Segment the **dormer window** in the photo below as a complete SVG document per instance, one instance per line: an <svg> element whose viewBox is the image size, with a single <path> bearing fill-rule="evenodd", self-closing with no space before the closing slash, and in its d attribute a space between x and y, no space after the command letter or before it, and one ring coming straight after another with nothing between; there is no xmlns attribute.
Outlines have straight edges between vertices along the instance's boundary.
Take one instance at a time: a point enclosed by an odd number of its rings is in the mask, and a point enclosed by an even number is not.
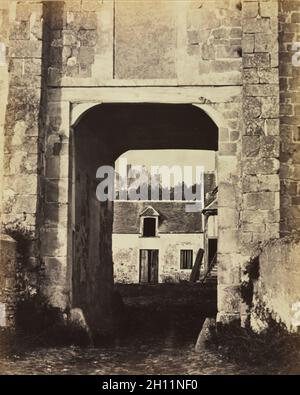
<svg viewBox="0 0 300 395"><path fill-rule="evenodd" d="M150 206L148 206L140 215L141 219L140 228L140 232L142 237L156 237L158 233L158 221L159 213L154 209Z"/></svg>

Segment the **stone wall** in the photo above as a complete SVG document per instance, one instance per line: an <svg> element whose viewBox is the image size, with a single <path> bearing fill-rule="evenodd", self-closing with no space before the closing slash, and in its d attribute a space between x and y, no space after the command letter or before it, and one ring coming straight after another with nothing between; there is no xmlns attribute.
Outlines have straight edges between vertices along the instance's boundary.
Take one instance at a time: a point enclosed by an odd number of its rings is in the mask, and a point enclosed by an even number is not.
<svg viewBox="0 0 300 395"><path fill-rule="evenodd" d="M37 217L37 197L40 193L38 188L40 168L40 153L42 149L43 140L40 134L40 108L42 97L42 59L43 55L42 44L43 27L41 21L43 17L43 5L37 2L29 3L20 2L15 5L15 19L10 24L9 43L9 64L10 82L5 124L4 167L4 189L3 220L5 224L12 223L18 221L31 228L35 232Z"/></svg>
<svg viewBox="0 0 300 395"><path fill-rule="evenodd" d="M275 241L269 242L262 250L259 256L259 274L258 278L254 283L254 294L251 318L251 324L254 329L258 331L265 329L269 316L278 322L285 324L289 331L297 331L300 326L300 268L299 264L300 248L299 238L287 237Z"/></svg>
<svg viewBox="0 0 300 395"><path fill-rule="evenodd" d="M287 234L300 227L300 67L293 66L292 61L292 56L296 53L292 49L292 44L300 41L300 11L299 2L295 0L280 0L279 3L279 24L280 32L279 36L280 82L280 123L281 145L280 160L281 164L280 168L281 190L281 230L282 234Z"/></svg>
<svg viewBox="0 0 300 395"><path fill-rule="evenodd" d="M28 235L31 241L30 252L27 258L31 269L26 274L29 286L36 290L40 289L41 281L38 275L42 275L42 263L40 259L40 232L44 212L42 175L44 171L45 120L47 114L41 110L46 107L46 88L47 82L46 73L47 65L48 19L49 15L46 5L39 1L26 2L22 1L10 1L10 6L8 38L7 44L8 55L9 86L5 117L4 134L4 152L2 224L9 233L21 237L24 232Z"/></svg>
<svg viewBox="0 0 300 395"><path fill-rule="evenodd" d="M87 124L83 123L73 130L73 154L75 159L73 171L74 176L73 180L74 186L72 198L74 205L70 219L72 234L72 250L69 257L61 256L60 265L57 270L56 292L53 288L53 294L67 295L67 306L71 303L73 307L80 307L83 311L88 324L93 332L106 333L111 330L111 299L113 283L113 273L111 243L112 227L112 202L99 202L96 195L96 190L98 183L96 177L96 171L99 165L105 162L101 140L89 130ZM59 218L55 217L56 223L60 227ZM70 261L72 266L67 267ZM67 211L65 211L66 218L67 220ZM51 281L51 274L48 279ZM89 140L87 145L87 135ZM62 206L67 205L65 202Z"/></svg>
<svg viewBox="0 0 300 395"><path fill-rule="evenodd" d="M114 270L114 279L116 283L139 283L140 267L140 249L155 249L159 250L158 263L158 280L160 283L167 282L178 282L183 280L188 281L191 273L191 269L180 269L180 249L193 250L193 263L195 261L199 248L203 248L203 233L177 234L161 234L157 237L149 238L144 238L137 234L115 234L114 232L112 241Z"/></svg>
<svg viewBox="0 0 300 395"><path fill-rule="evenodd" d="M139 0L133 4L131 0L102 1L92 0L66 1L62 11L57 12L52 24L52 35L50 55L50 85L55 86L91 86L122 85L122 79L140 85L142 80L149 81L151 85L178 83L182 84L225 85L241 83L241 2L237 0L212 0L205 2L194 0L183 2L172 2L165 0Z"/></svg>
<svg viewBox="0 0 300 395"><path fill-rule="evenodd" d="M9 5L13 4L8 1L1 1L0 6L0 41L1 45L0 52L0 95L1 99L0 110L0 185L2 185L3 179L3 173L4 137L4 126L6 109L8 90L9 78L8 73L7 50L7 46L9 38L9 23L12 18L12 13ZM1 187L0 198L0 219L2 212L2 196L3 190Z"/></svg>
<svg viewBox="0 0 300 395"><path fill-rule="evenodd" d="M279 165L279 102L278 49L278 13L276 0L268 1L245 1L243 5L243 40L244 44L243 63L244 111L244 126L242 142L243 177L242 188L243 196L242 229L243 233L241 241L246 251L250 251L256 243L279 236L279 192L280 188L278 175Z"/></svg>
<svg viewBox="0 0 300 395"><path fill-rule="evenodd" d="M279 120L278 28L278 0L215 1L155 2L143 1L135 2L139 18L134 25L135 13L130 6L131 1L113 1L77 0L40 2L33 1L13 1L8 45L10 80L5 126L4 157L4 189L3 220L5 224L19 223L32 230L33 236L42 240L41 249L37 242L33 249L32 258L37 260L40 251L43 258L43 290L53 305L65 309L71 302L72 255L70 237L70 212L71 148L70 121L73 109L79 104L88 104L86 108L97 103L140 103L144 102L193 104L203 109L214 119L219 129L218 181L219 185L219 273L218 306L221 317L239 318L243 307L240 296L241 269L259 243L279 236L280 208L279 190L279 123L281 122L281 171L282 186L281 206L282 232L297 228L298 218L298 149L297 140L298 126L297 103L298 70L289 68L289 43L298 37L297 0L280 1L280 27L285 29L280 41L281 81L281 121ZM104 164L109 155L120 154L126 149L143 148L139 139L128 136L127 145L122 142L114 152L114 143L108 139L101 152ZM103 251L111 251L111 231L99 237L99 244ZM104 210L102 214L107 224L105 231L110 228L111 212ZM162 144L160 136L152 137L152 146ZM169 143L176 143L176 139L168 138ZM105 270L112 270L107 264Z"/></svg>

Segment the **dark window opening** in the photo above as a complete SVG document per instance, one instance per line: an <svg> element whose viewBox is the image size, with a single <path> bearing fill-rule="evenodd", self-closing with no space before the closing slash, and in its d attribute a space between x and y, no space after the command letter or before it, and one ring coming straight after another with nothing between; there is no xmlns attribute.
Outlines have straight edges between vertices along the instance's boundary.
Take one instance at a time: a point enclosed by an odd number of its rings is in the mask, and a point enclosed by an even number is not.
<svg viewBox="0 0 300 395"><path fill-rule="evenodd" d="M217 239L215 238L210 238L212 239L208 239L208 262L209 264L216 261L217 249Z"/></svg>
<svg viewBox="0 0 300 395"><path fill-rule="evenodd" d="M156 218L144 218L143 223L143 237L155 237L156 235Z"/></svg>
<svg viewBox="0 0 300 395"><path fill-rule="evenodd" d="M181 250L180 253L180 268L183 269L192 269L193 263L193 250Z"/></svg>

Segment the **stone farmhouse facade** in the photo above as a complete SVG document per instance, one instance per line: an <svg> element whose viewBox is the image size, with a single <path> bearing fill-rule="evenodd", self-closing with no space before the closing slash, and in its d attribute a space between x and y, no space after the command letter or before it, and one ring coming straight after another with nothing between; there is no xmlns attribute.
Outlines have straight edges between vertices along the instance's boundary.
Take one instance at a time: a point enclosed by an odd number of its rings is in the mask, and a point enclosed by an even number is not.
<svg viewBox="0 0 300 395"><path fill-rule="evenodd" d="M185 213L185 202L155 202L151 201L129 202L115 202L112 247L113 253L114 277L115 283L153 283L177 283L181 281L189 281L193 265L199 249L203 247L202 216L201 212Z"/></svg>

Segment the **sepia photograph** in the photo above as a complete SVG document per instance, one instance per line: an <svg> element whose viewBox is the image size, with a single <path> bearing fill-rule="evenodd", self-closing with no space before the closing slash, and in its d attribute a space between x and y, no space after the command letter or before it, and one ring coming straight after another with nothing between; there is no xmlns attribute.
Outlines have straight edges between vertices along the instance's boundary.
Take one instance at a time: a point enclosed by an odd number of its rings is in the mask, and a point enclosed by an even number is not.
<svg viewBox="0 0 300 395"><path fill-rule="evenodd" d="M201 390L201 376L223 376L300 375L300 0L0 0L0 376L97 376L97 391L113 390L135 392L139 390Z"/></svg>

